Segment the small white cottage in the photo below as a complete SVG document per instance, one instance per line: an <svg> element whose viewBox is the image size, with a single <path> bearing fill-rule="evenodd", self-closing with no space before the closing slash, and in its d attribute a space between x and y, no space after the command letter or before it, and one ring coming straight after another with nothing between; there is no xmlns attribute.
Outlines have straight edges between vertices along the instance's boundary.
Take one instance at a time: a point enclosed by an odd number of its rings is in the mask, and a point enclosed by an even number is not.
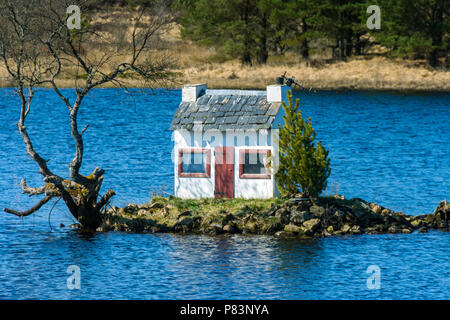
<svg viewBox="0 0 450 320"><path fill-rule="evenodd" d="M173 132L174 148L173 156L175 180L174 187L175 196L182 198L201 198L205 197L226 198L268 198L276 196L277 192L273 169L278 162L278 149L277 145L278 125L283 123L281 101L287 101L287 92L291 87L284 85L269 85L266 90L208 90L205 84L185 85L182 89L182 100L176 112L170 128Z"/></svg>

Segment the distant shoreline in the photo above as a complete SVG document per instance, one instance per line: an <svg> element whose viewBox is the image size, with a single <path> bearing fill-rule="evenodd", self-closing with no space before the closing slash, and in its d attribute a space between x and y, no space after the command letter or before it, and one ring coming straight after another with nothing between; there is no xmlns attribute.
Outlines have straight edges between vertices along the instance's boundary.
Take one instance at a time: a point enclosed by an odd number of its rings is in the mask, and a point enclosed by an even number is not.
<svg viewBox="0 0 450 320"><path fill-rule="evenodd" d="M346 86L336 87L331 86L329 87L323 86L325 87L312 87L305 89L292 88L294 92L325 92L330 91L345 92L349 91L358 92L366 92L407 93L450 93L450 88L401 88L379 87L351 87L353 86L345 87ZM206 82L209 89L232 89L255 90L266 90L266 86L237 86L239 85L220 86L214 85L214 83ZM181 86L169 86L165 87L155 86L142 86L131 83L125 88L130 89L158 89L181 90ZM120 88L112 85L98 86L96 89L101 89ZM74 83L71 85L63 85L59 87L62 89L74 89L75 87ZM0 84L0 88L15 88L12 84ZM41 86L35 88L44 89L52 89L50 86ZM194 82L185 82L189 84Z"/></svg>
<svg viewBox="0 0 450 320"><path fill-rule="evenodd" d="M325 91L329 90L344 91L366 91L413 92L450 92L450 70L442 69L431 69L416 64L412 61L393 60L383 57L362 58L314 66L312 61L306 62L259 65L251 67L242 65L237 61L229 61L221 63L214 63L204 62L188 64L169 71L180 74L173 82L167 84L168 89L179 88L188 83L206 83L210 89L265 89L267 85L274 83L276 77L286 73L290 77L294 77L306 90L315 91ZM133 88L160 88L162 85L152 86L144 84L139 79L122 79L126 87ZM0 87L12 87L12 81L7 77L7 73L0 68ZM75 80L68 78L62 78L56 82L62 88L75 88ZM116 86L110 84L101 87L107 88ZM84 80L78 80L81 84Z"/></svg>

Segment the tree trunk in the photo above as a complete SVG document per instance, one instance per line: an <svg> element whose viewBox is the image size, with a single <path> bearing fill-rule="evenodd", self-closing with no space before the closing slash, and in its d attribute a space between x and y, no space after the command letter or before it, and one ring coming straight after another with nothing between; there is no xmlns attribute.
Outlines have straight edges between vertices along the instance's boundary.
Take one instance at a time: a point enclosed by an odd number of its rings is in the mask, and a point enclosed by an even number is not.
<svg viewBox="0 0 450 320"><path fill-rule="evenodd" d="M305 35L308 30L308 26L305 18L302 18L302 29L304 37L302 43L301 50L301 54L303 59L309 59L309 44L307 36Z"/></svg>
<svg viewBox="0 0 450 320"><path fill-rule="evenodd" d="M345 55L346 57L350 57L352 55L353 47L353 32L350 28L347 32L347 34L345 44Z"/></svg>
<svg viewBox="0 0 450 320"><path fill-rule="evenodd" d="M360 34L356 34L355 39L355 55L357 55L358 56L363 54L363 42L361 40L361 36Z"/></svg>
<svg viewBox="0 0 450 320"><path fill-rule="evenodd" d="M102 220L101 213L97 208L91 205L86 205L84 206L80 206L78 209L78 217L77 219L81 226L83 231L92 232L96 231L97 228L102 224Z"/></svg>
<svg viewBox="0 0 450 320"><path fill-rule="evenodd" d="M432 49L427 58L429 65L433 67L437 67L439 64L439 59L438 61L440 50L441 52L442 41L442 37L443 37L441 32L437 32L439 33L433 34L432 41Z"/></svg>
<svg viewBox="0 0 450 320"><path fill-rule="evenodd" d="M262 32L260 40L260 45L258 51L257 62L260 64L266 64L268 57L267 41L268 23L267 15L265 14L264 14L261 21Z"/></svg>
<svg viewBox="0 0 450 320"><path fill-rule="evenodd" d="M441 27L435 27L444 23L444 19L443 12L442 8L435 11L433 15L434 21L433 25L429 33L431 34L432 42L432 47L431 51L428 55L427 59L430 66L437 67L439 63L438 59L442 46L444 33Z"/></svg>
<svg viewBox="0 0 450 320"><path fill-rule="evenodd" d="M252 65L251 51L251 45L249 27L249 10L250 10L248 1L246 1L244 7L243 17L244 23L244 51L241 58L241 61L243 65Z"/></svg>

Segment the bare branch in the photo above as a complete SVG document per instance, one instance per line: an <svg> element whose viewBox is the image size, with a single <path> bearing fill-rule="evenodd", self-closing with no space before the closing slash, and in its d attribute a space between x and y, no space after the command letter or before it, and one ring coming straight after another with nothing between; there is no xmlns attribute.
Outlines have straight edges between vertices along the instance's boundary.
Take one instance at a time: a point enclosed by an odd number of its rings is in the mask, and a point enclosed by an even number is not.
<svg viewBox="0 0 450 320"><path fill-rule="evenodd" d="M89 124L88 123L82 131L81 131L80 135L83 135L85 131L89 128Z"/></svg>
<svg viewBox="0 0 450 320"><path fill-rule="evenodd" d="M4 208L4 211L8 213L13 214L17 216L22 217L27 216L37 211L44 205L54 197L52 196L45 196L44 198L39 201L36 205L28 210L24 211L18 211L6 208Z"/></svg>
<svg viewBox="0 0 450 320"><path fill-rule="evenodd" d="M116 193L112 190L108 190L106 194L101 198L96 207L98 208L98 210L102 209L109 201L115 194Z"/></svg>
<svg viewBox="0 0 450 320"><path fill-rule="evenodd" d="M22 179L20 184L22 188L22 192L25 194L29 194L29 196L31 196L43 194L46 192L47 188L47 186L45 185L39 188L32 188L27 186L26 181L25 179Z"/></svg>

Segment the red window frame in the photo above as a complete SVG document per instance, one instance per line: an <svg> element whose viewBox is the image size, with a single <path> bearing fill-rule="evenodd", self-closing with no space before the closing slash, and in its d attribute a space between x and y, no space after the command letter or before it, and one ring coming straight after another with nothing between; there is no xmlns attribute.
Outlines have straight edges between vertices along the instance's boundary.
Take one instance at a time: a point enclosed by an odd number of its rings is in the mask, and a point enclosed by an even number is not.
<svg viewBox="0 0 450 320"><path fill-rule="evenodd" d="M203 178L210 178L211 170L211 149L201 148L180 148L178 151L178 176L180 177ZM183 163L182 161L184 152L185 153L201 153L206 154L206 172L202 173L192 173L184 172L182 171L183 167Z"/></svg>
<svg viewBox="0 0 450 320"><path fill-rule="evenodd" d="M245 174L244 172L244 168L245 154L265 154L267 158L271 155L271 151L268 149L242 149L240 150L239 151L239 178L242 179L270 179L271 175L267 167L266 168L266 173L264 174Z"/></svg>

